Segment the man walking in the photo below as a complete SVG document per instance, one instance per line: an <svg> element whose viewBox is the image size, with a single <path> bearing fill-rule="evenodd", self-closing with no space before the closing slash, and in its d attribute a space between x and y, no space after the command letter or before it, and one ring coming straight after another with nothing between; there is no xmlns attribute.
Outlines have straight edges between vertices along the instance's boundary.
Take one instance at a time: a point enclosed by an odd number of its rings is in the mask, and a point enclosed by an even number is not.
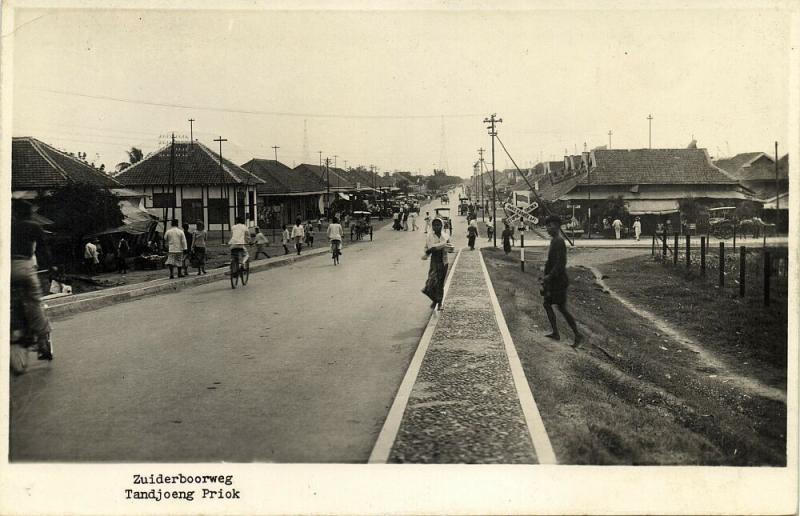
<svg viewBox="0 0 800 516"><path fill-rule="evenodd" d="M633 225L636 241L640 241L640 237L642 229L641 224L640 218L637 216Z"/></svg>
<svg viewBox="0 0 800 516"><path fill-rule="evenodd" d="M255 233L254 242L256 246L255 260L257 260L260 254L264 254L266 258L270 259L270 255L266 251L269 242L268 238L264 234L259 231L261 230L257 227L254 229Z"/></svg>
<svg viewBox="0 0 800 516"><path fill-rule="evenodd" d="M295 226L293 226L291 236L294 241L298 257L301 253L302 243L305 237L305 231L300 218L297 218Z"/></svg>
<svg viewBox="0 0 800 516"><path fill-rule="evenodd" d="M551 215L545 220L547 232L551 237L544 273L545 274L541 281L542 285L541 293L543 297L544 306L552 331L544 335L554 340L561 340L557 325L556 318L552 305L556 305L573 331L574 335L574 342L573 347L578 348L584 337L579 333L576 322L567 309L567 294L568 278L566 270L567 256L565 243L561 236L561 218L555 215Z"/></svg>
<svg viewBox="0 0 800 516"><path fill-rule="evenodd" d="M411 225L412 231L416 231L417 229L416 219L417 217L417 212L412 209L411 213L410 211L409 217L411 220Z"/></svg>
<svg viewBox="0 0 800 516"><path fill-rule="evenodd" d="M168 255L166 262L170 272L170 279L174 279L174 268L177 267L179 278L184 276L183 271L183 256L184 252L188 247L184 231L178 227L178 220L174 218L171 222L171 228L165 232L164 239L167 247Z"/></svg>
<svg viewBox="0 0 800 516"><path fill-rule="evenodd" d="M425 223L425 227L424 231L426 235L427 234L430 228L431 222L430 212L426 211L426 215L424 219Z"/></svg>
<svg viewBox="0 0 800 516"><path fill-rule="evenodd" d="M621 230L622 224L618 217L615 217L615 218L612 224L613 230L614 228L615 236L616 240L619 240L621 236Z"/></svg>

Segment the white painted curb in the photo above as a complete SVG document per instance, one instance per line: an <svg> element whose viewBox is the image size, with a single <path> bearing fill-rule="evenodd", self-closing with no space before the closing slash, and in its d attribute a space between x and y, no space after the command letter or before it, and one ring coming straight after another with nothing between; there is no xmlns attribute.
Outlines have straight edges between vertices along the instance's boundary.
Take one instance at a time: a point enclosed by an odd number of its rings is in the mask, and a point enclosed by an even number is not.
<svg viewBox="0 0 800 516"><path fill-rule="evenodd" d="M497 298L481 252L480 261L496 318L503 340L516 390L537 457L539 464L557 464L557 460L544 424L525 375L504 317Z"/></svg>

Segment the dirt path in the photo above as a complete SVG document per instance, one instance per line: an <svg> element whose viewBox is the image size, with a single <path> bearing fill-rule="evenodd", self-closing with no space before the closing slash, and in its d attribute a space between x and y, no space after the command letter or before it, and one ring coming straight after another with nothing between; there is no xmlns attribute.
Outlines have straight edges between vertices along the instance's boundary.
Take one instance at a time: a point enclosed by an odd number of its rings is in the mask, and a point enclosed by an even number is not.
<svg viewBox="0 0 800 516"><path fill-rule="evenodd" d="M583 266L594 274L596 283L600 286L614 299L618 301L629 310L639 316L650 321L657 330L674 341L692 350L697 356L700 362L707 368L706 372L715 372L710 377L716 378L721 382L731 382L735 385L751 393L770 399L786 403L786 393L782 390L771 387L753 378L737 374L729 368L724 361L706 349L699 343L690 338L656 315L637 306L610 288L603 280L603 273L594 266Z"/></svg>

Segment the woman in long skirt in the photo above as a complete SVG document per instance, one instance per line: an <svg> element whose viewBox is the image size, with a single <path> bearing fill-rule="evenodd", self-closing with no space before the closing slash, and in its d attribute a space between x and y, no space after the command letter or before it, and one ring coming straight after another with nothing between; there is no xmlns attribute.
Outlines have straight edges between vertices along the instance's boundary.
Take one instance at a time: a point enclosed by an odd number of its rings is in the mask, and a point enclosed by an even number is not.
<svg viewBox="0 0 800 516"><path fill-rule="evenodd" d="M513 232L510 227L508 221L504 221L505 227L502 233L502 239L503 247L505 254L509 254L511 250L511 240L513 237Z"/></svg>
<svg viewBox="0 0 800 516"><path fill-rule="evenodd" d="M443 309L442 305L444 293L444 285L447 273L448 265L448 261L447 257L448 251L451 246L447 234L443 233L443 223L441 219L435 218L432 223L432 232L428 234L426 239L424 260L430 258L430 266L427 279L422 292L432 300L431 308Z"/></svg>
<svg viewBox="0 0 800 516"><path fill-rule="evenodd" d="M475 241L478 235L478 230L477 223L476 219L472 219L469 224L467 231L468 239L468 243L470 250L474 250L475 245Z"/></svg>

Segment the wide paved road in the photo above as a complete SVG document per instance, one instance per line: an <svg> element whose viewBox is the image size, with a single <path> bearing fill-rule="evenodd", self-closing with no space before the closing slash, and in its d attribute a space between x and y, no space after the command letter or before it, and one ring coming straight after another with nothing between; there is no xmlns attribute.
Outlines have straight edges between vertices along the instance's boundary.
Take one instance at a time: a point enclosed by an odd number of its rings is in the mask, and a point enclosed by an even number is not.
<svg viewBox="0 0 800 516"><path fill-rule="evenodd" d="M48 367L38 363L31 373L11 380L11 460L60 461L199 461L366 462L431 312L421 291L429 262L420 260L424 238L423 232L396 232L387 227L375 233L375 242L345 247L341 265L335 268L326 254L292 265L252 274L248 286L234 290L224 281L116 305L55 322L56 360Z"/></svg>

